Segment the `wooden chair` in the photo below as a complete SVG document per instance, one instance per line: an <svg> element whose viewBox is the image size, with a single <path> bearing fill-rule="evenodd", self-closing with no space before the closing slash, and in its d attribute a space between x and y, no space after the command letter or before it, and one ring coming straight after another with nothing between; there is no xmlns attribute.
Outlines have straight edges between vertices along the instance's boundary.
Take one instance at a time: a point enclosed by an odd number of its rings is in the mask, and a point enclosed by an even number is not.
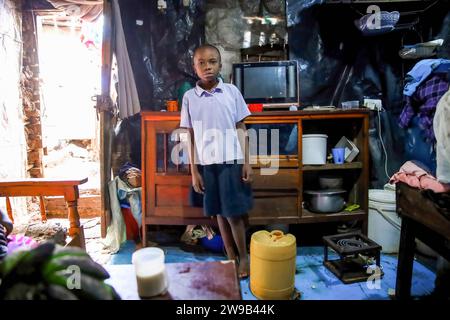
<svg viewBox="0 0 450 320"><path fill-rule="evenodd" d="M0 180L0 197L6 197L6 204L7 212L11 220L14 221L9 197L19 197L36 196L40 198L40 207L42 222L47 220L44 200L44 196L64 196L68 210L68 218L70 223L69 232L69 238L66 245L73 246L77 246L85 249L85 241L83 228L80 224L80 219L77 208L77 203L79 195L78 185L88 182L88 178L77 180L68 180L37 178L27 178L29 179L9 180Z"/></svg>

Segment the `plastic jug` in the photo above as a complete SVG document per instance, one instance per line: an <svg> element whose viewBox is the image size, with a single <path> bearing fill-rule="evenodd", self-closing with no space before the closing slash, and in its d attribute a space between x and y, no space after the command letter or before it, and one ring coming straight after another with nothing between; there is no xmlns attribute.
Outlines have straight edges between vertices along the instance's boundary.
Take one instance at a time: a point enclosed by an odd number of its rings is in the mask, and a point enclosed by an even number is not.
<svg viewBox="0 0 450 320"><path fill-rule="evenodd" d="M296 238L291 234L284 234L281 230L276 230L269 232L264 230L253 233L250 245L250 288L252 292L258 299L283 300L291 299L294 291L296 264Z"/></svg>

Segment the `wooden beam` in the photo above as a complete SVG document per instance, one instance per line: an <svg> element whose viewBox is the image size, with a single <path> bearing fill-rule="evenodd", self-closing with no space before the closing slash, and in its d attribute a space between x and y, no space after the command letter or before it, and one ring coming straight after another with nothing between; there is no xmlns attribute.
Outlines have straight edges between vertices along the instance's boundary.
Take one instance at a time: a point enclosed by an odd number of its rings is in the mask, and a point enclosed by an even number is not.
<svg viewBox="0 0 450 320"><path fill-rule="evenodd" d="M100 113L100 170L101 204L101 236L106 238L106 231L111 219L110 205L109 201L108 184L111 179L111 157L112 135L112 112L103 110ZM104 21L102 43L102 58L101 81L101 96L109 98L110 94L111 68L112 58L112 51L111 47L112 39L112 31L113 25L111 3L109 0L105 0L103 7L103 17Z"/></svg>

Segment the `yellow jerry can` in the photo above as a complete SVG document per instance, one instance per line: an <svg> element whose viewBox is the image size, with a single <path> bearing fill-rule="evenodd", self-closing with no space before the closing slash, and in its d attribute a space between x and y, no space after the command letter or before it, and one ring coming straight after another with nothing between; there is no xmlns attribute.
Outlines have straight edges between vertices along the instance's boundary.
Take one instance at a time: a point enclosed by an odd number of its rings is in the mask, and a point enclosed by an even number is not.
<svg viewBox="0 0 450 320"><path fill-rule="evenodd" d="M281 231L277 230L270 232L264 230L253 233L251 237L250 250L250 288L252 292L258 299L269 300L286 300L291 299L294 290L296 265L296 238L291 234L285 234Z"/></svg>

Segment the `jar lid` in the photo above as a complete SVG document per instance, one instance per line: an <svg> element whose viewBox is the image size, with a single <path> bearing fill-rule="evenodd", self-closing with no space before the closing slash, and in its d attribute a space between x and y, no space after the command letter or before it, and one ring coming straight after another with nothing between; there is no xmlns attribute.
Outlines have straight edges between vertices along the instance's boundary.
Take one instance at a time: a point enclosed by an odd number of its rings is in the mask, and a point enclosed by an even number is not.
<svg viewBox="0 0 450 320"><path fill-rule="evenodd" d="M303 134L302 137L305 138L326 138L329 137L325 134Z"/></svg>
<svg viewBox="0 0 450 320"><path fill-rule="evenodd" d="M305 190L304 193L310 195L333 195L342 194L346 193L346 190L340 189L327 189L325 190Z"/></svg>

